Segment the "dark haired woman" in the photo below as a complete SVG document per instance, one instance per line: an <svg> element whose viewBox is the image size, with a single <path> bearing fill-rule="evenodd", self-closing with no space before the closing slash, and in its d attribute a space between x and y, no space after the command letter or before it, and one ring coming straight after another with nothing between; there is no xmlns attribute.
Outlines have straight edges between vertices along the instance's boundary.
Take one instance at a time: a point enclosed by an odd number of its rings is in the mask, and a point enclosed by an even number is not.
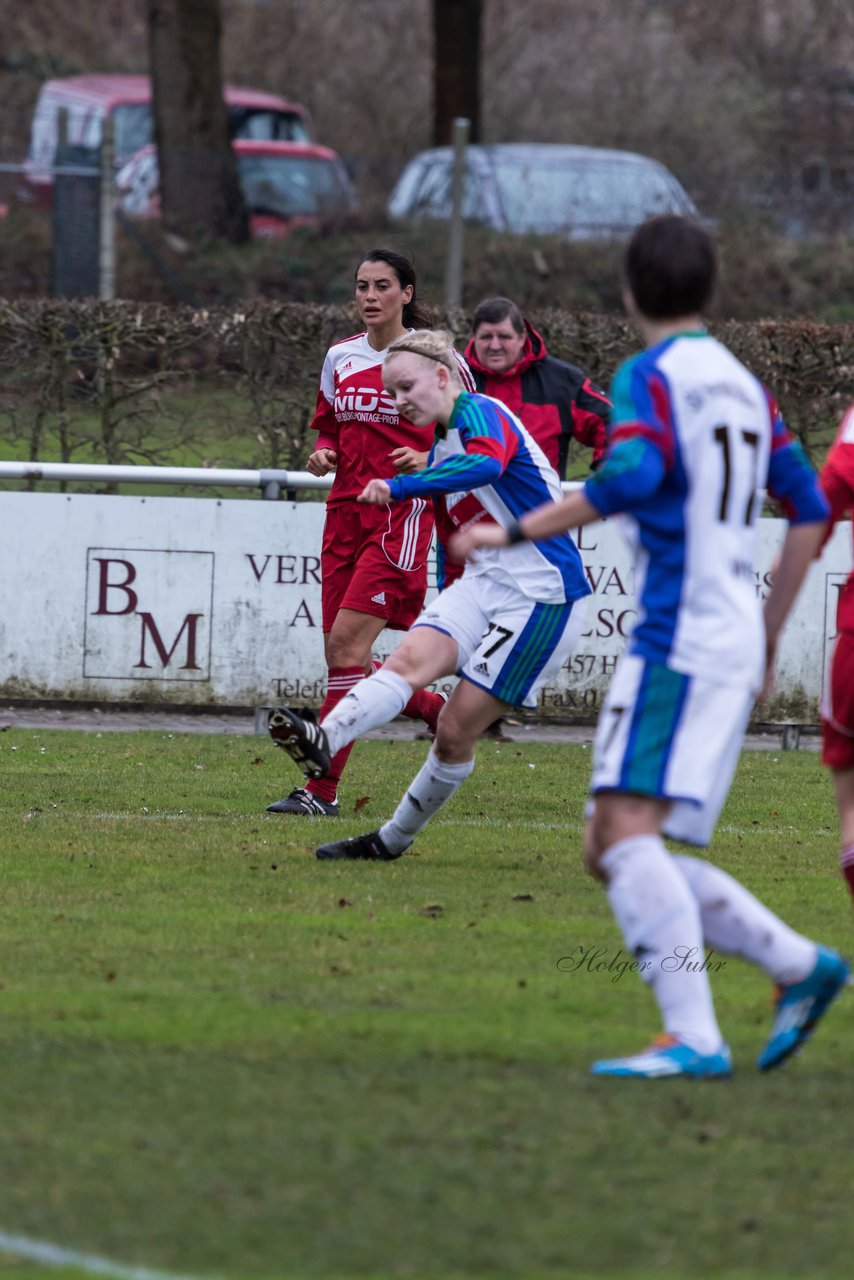
<svg viewBox="0 0 854 1280"><path fill-rule="evenodd" d="M356 501L368 481L395 468L412 451L426 455L433 442L433 425L418 427L399 416L393 400L382 386L382 365L389 344L406 333L430 323L416 298L416 273L407 258L391 250L380 247L365 254L355 272L355 300L365 330L332 346L324 359L313 427L318 432L317 447L307 460L307 470L318 477L336 472L328 500L321 556L322 615L328 682L321 715L326 715L348 691L372 669L372 648L382 629L407 630L421 611L427 586L427 564L433 529L432 503L421 497L386 507L366 506ZM310 782L268 807L268 812L308 816L338 816L337 786L350 751L349 746L337 754L326 778ZM444 699L426 690L415 694L403 714L425 721L433 731ZM470 375L460 357L461 377L471 387Z"/></svg>

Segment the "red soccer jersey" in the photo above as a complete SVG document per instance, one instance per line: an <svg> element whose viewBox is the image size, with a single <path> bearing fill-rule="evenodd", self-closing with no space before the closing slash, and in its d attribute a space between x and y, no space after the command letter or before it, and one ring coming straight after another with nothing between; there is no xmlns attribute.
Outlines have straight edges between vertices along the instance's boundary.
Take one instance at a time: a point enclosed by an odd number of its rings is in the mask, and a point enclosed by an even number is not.
<svg viewBox="0 0 854 1280"><path fill-rule="evenodd" d="M433 442L434 426L419 428L399 415L392 399L382 385L382 364L387 350L376 351L370 344L366 333L361 333L332 346L325 357L312 427L318 431L317 447L334 449L337 454L336 472L328 503L334 505L355 499L372 478L387 479L397 474L389 455L392 450L405 445L426 454ZM473 390L473 381L464 360L457 356L465 388Z"/></svg>
<svg viewBox="0 0 854 1280"><path fill-rule="evenodd" d="M843 419L836 439L830 451L821 475L821 485L831 507L832 519L834 523L849 513L854 505L854 404ZM837 630L841 632L854 633L854 571L851 572L840 594L837 618Z"/></svg>

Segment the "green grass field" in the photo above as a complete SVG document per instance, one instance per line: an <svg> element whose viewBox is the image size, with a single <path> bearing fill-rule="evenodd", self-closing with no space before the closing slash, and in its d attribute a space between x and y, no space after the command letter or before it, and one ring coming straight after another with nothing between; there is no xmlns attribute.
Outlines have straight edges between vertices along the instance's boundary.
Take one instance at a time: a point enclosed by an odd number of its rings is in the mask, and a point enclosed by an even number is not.
<svg viewBox="0 0 854 1280"><path fill-rule="evenodd" d="M406 858L389 866L318 864L314 844L378 825L424 756L424 744L373 742L357 747L348 773L343 820L289 820L264 815L264 805L297 783L291 765L262 738L10 730L0 734L3 878L0 984L0 1278L93 1274L16 1257L13 1235L116 1261L101 1274L145 1278L153 1273L232 1280L295 1280L303 1277L669 1280L849 1277L854 1249L851 996L842 997L804 1053L780 1073L760 1077L753 1064L770 1022L770 986L765 976L733 960L713 978L721 1022L736 1057L736 1076L724 1083L606 1081L587 1075L594 1057L640 1048L659 1027L651 997L635 977L557 967L578 945L615 952L620 944L605 897L578 865L581 812L591 752L583 747L483 743L472 780ZM829 783L814 753L745 753L713 854L798 928L850 952L851 908L837 870L836 822Z"/></svg>

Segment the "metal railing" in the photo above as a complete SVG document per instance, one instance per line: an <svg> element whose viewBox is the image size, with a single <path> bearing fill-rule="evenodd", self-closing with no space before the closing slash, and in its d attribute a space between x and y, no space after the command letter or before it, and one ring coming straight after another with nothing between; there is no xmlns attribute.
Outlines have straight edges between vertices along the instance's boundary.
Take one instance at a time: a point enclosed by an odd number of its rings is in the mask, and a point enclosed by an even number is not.
<svg viewBox="0 0 854 1280"><path fill-rule="evenodd" d="M55 482L101 482L115 484L155 484L219 487L241 487L261 489L263 499L278 500L287 490L330 490L333 479L331 475L319 478L306 471L294 471L274 469L236 469L125 465L19 462L0 461L0 480L50 481ZM582 481L564 481L561 486L565 493L581 488Z"/></svg>
<svg viewBox="0 0 854 1280"><path fill-rule="evenodd" d="M57 482L103 482L113 484L153 484L219 487L243 487L260 489L264 499L278 500L285 490L317 489L324 490L331 488L332 476L318 478L305 471L292 471L276 469L230 469L220 468L26 462L0 462L0 480L50 481Z"/></svg>

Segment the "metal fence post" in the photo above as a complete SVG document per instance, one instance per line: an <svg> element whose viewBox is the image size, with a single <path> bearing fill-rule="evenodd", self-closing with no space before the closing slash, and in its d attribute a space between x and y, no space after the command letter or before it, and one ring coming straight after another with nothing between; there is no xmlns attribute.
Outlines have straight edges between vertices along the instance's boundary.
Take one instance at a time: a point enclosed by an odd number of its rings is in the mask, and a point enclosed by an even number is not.
<svg viewBox="0 0 854 1280"><path fill-rule="evenodd" d="M281 497L282 488L281 481L281 473L265 469L259 471L259 481L262 492L262 499L267 500L278 501Z"/></svg>
<svg viewBox="0 0 854 1280"><path fill-rule="evenodd" d="M62 282L64 250L63 236L63 201L64 191L59 175L54 178L54 191L51 215L52 219L51 232L51 292L53 296L63 296ZM69 111L67 107L60 107L57 113L57 145L55 153L55 163L61 164L68 152L69 120Z"/></svg>
<svg viewBox="0 0 854 1280"><path fill-rule="evenodd" d="M115 222L115 126L113 118L109 114L104 118L100 157L99 266L98 270L99 296L100 300L112 300L115 296L116 255Z"/></svg>
<svg viewBox="0 0 854 1280"><path fill-rule="evenodd" d="M445 281L445 304L448 309L461 307L462 298L463 248L464 227L462 209L465 182L466 152L470 128L469 118L457 117L453 124L453 136L454 156L452 180L452 199Z"/></svg>
<svg viewBox="0 0 854 1280"><path fill-rule="evenodd" d="M101 184L99 170L92 149L73 139L69 129L69 117L67 108L59 112L58 148L55 156L52 227L52 295L63 298L91 298L98 295L99 275Z"/></svg>

